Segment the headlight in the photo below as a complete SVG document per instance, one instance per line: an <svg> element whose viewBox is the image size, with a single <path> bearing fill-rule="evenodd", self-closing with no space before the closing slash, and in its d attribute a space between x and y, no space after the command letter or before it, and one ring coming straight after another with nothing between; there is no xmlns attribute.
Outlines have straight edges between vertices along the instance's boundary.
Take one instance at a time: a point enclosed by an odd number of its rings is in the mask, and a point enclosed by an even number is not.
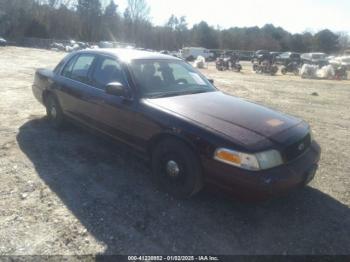
<svg viewBox="0 0 350 262"><path fill-rule="evenodd" d="M283 164L282 158L280 154L277 150L271 150L259 153L253 154L249 154L227 149L223 148L220 148L215 151L214 158L218 161L231 165L239 167L244 169L253 171L264 170L272 168Z"/></svg>

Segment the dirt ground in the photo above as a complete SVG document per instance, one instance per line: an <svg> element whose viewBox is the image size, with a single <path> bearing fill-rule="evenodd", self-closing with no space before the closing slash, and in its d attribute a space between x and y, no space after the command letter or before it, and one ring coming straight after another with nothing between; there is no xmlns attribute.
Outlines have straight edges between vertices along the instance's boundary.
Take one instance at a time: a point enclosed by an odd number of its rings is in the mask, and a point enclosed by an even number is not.
<svg viewBox="0 0 350 262"><path fill-rule="evenodd" d="M113 144L109 141L80 128L71 126L64 132L57 132L46 125L44 108L35 100L31 92L34 70L40 67L53 67L65 54L35 49L7 47L0 50L0 255L107 254L312 254L350 254L350 177L350 81L303 80L299 77L278 75L274 77L253 74L249 63L244 64L243 73L218 72L211 66L202 72L214 79L217 86L224 91L305 119L311 125L323 151L319 170L315 179L308 188L283 198L255 204L248 204L205 192L188 201L178 201L156 191L149 178L149 171L147 163L122 146Z"/></svg>

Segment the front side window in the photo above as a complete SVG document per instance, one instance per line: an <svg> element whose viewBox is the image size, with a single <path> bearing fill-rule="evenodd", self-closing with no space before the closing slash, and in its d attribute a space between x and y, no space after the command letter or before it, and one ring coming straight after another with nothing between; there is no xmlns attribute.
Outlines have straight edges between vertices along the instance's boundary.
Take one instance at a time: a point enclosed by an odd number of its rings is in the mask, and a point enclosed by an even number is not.
<svg viewBox="0 0 350 262"><path fill-rule="evenodd" d="M83 54L79 56L73 66L72 69L70 76L71 79L84 83L89 83L88 75L89 71L89 70L95 58L95 56L90 54Z"/></svg>
<svg viewBox="0 0 350 262"><path fill-rule="evenodd" d="M121 66L115 59L111 58L103 57L98 62L92 75L92 80L94 85L98 88L102 89L108 84L114 82L118 82L126 86L127 84L126 78L124 74L123 70Z"/></svg>
<svg viewBox="0 0 350 262"><path fill-rule="evenodd" d="M190 65L182 61L174 60L136 60L131 63L131 69L137 85L138 86L142 96L147 97L162 97L207 92L217 91L209 82L209 81Z"/></svg>

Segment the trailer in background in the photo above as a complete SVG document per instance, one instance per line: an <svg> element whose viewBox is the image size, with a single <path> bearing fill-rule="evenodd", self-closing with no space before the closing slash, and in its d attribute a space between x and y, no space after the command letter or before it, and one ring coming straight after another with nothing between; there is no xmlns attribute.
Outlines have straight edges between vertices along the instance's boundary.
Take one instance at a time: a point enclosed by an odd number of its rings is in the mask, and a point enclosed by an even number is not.
<svg viewBox="0 0 350 262"><path fill-rule="evenodd" d="M198 56L202 56L203 57L207 60L211 60L209 59L213 58L213 54L208 49L200 47L186 47L180 50L180 55L182 59L189 61L194 61Z"/></svg>

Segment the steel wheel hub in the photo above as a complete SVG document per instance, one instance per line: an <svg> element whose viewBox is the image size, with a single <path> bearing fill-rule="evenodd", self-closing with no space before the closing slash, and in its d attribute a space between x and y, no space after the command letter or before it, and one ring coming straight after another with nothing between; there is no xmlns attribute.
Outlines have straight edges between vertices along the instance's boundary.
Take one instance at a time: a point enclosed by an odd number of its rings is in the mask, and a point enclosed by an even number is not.
<svg viewBox="0 0 350 262"><path fill-rule="evenodd" d="M51 117L55 119L57 116L57 111L54 105L53 107L52 105L51 109L51 113L50 111Z"/></svg>
<svg viewBox="0 0 350 262"><path fill-rule="evenodd" d="M168 176L173 177L177 177L179 175L180 171L179 165L175 162L175 161L171 160L167 162L166 167L166 172Z"/></svg>

